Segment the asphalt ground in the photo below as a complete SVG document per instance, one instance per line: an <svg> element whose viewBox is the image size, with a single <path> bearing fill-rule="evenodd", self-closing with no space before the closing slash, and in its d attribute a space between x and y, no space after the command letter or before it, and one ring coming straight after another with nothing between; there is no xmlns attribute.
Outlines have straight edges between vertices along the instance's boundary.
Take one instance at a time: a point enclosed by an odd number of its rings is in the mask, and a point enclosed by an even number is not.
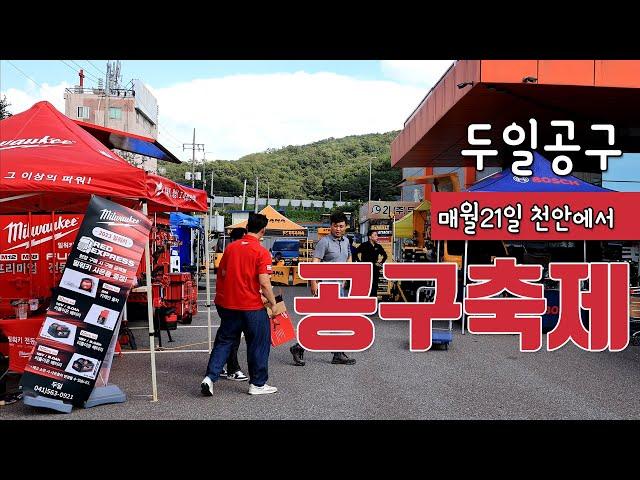
<svg viewBox="0 0 640 480"><path fill-rule="evenodd" d="M165 351L156 354L159 402L151 402L150 354L139 351L149 348L144 322L132 322L139 350L135 353L124 346L124 354L115 358L110 380L126 392L127 403L101 406L90 409L74 409L70 415L28 407L21 402L0 408L0 419L120 419L218 419L233 420L256 419L615 419L640 419L640 347L629 346L624 352L585 352L571 345L554 352L520 353L516 335L461 335L459 322L454 324L454 338L449 349L415 353L408 350L408 322L374 320L376 331L375 344L367 351L353 354L357 365L331 365L331 354L306 352L304 367L293 366L288 344L271 350L268 383L280 389L273 395L251 396L247 394L248 382L237 382L221 379L216 383L214 397L202 397L199 386L206 369L209 352L184 352L207 348L206 312L200 312L189 327L180 325L172 334L174 342L168 343L166 333L162 332ZM293 297L307 295L304 287L283 287L285 299L291 312ZM243 340L238 354L246 374L246 346ZM212 324L219 325L219 318L212 308ZM200 304L204 306L205 294L201 289Z"/></svg>

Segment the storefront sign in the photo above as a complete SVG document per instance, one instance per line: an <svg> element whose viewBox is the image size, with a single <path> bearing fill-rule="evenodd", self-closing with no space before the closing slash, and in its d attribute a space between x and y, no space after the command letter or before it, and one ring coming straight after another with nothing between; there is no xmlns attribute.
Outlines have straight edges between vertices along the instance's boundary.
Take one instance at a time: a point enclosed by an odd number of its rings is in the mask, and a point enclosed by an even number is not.
<svg viewBox="0 0 640 480"><path fill-rule="evenodd" d="M397 220L414 210L419 204L419 202L382 201L372 201L367 203L360 208L360 223L364 223L366 220L388 218L392 217Z"/></svg>
<svg viewBox="0 0 640 480"><path fill-rule="evenodd" d="M140 213L94 195L91 200L66 263L62 277L51 302L33 352L21 381L25 395L39 395L78 405L86 401L91 393L110 345L119 317L136 277L136 273L148 239L151 226L150 220Z"/></svg>

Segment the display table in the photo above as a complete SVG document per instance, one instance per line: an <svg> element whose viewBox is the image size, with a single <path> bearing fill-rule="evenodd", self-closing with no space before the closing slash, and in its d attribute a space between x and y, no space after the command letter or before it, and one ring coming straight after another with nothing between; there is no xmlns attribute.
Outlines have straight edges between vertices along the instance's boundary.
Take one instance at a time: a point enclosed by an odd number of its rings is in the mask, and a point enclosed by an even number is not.
<svg viewBox="0 0 640 480"><path fill-rule="evenodd" d="M8 354L10 362L9 366L9 370L14 372L23 373L34 347L41 328L45 318L45 313L25 319L0 319L0 331L4 336L8 338Z"/></svg>

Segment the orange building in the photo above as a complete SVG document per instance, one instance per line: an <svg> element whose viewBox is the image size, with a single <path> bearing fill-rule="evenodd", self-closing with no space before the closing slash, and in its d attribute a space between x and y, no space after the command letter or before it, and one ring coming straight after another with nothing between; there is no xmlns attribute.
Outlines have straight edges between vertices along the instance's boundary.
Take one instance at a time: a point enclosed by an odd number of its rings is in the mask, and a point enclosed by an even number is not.
<svg viewBox="0 0 640 480"><path fill-rule="evenodd" d="M569 143L581 145L606 145L606 132L590 130L591 124L602 123L614 124L615 130L615 148L628 152L640 152L640 60L458 60L450 67L407 119L402 130L391 144L391 165L403 169L403 177L449 173L455 170L463 188L503 167L512 157L502 138L503 129L514 122L527 130L531 117L537 121L539 146L554 144L558 128L550 125L550 120L572 120L575 124L575 141ZM496 149L500 152L493 162L486 162L484 171L476 171L475 157L461 156L461 150L471 148L467 141L467 129L469 124L491 124L491 130L480 132L476 137L491 140L492 146L478 148ZM579 152L571 152L575 175L598 185L602 181L597 157L587 157L582 147ZM402 201L416 201L421 198L430 199L431 185L403 187ZM520 149L529 149L526 141Z"/></svg>

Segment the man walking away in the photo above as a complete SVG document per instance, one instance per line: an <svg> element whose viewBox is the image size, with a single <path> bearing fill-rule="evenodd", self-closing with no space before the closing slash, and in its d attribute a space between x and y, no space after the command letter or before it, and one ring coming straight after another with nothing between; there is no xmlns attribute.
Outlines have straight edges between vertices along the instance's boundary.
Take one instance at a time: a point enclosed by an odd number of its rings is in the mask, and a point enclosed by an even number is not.
<svg viewBox="0 0 640 480"><path fill-rule="evenodd" d="M372 263L373 267L373 273L371 289L369 296L372 297L377 297L379 277L382 270L382 264L387 261L388 256L385 250L378 242L378 233L370 228L367 234L368 238L368 241L363 243L356 249L355 260L359 262L365 262ZM380 256L382 256L382 260L378 261Z"/></svg>
<svg viewBox="0 0 640 480"><path fill-rule="evenodd" d="M336 212L330 216L330 234L319 240L314 250L313 257L313 263L322 262L350 262L352 257L349 243L345 236L347 224L347 219L345 214L341 212ZM298 366L304 366L304 350L300 344L297 343L289 349L293 356L294 364ZM332 364L354 365L356 360L347 356L344 352L333 352ZM314 280L310 280L310 285L312 296L318 296L318 282ZM345 296L343 288L341 286L341 295Z"/></svg>
<svg viewBox="0 0 640 480"><path fill-rule="evenodd" d="M260 239L264 236L268 220L265 215L250 213L247 225L248 232L243 238L232 243L228 246L221 261L217 275L215 305L221 320L209 361L206 375L201 383L201 392L210 397L213 393L213 386L218 378L238 336L243 332L247 343L247 356L250 384L248 393L253 395L275 393L278 388L267 385L268 375L268 359L270 351L270 321L261 299L261 292L267 300L274 315L281 313L282 305L277 305L270 281L271 265L271 256L267 250L260 245Z"/></svg>
<svg viewBox="0 0 640 480"><path fill-rule="evenodd" d="M238 359L238 351L242 335L238 334L231 351L227 360L226 368L224 368L220 376L229 380L238 381L245 381L249 379L242 371ZM245 228L239 227L233 229L230 233L230 243L242 239L247 232Z"/></svg>

